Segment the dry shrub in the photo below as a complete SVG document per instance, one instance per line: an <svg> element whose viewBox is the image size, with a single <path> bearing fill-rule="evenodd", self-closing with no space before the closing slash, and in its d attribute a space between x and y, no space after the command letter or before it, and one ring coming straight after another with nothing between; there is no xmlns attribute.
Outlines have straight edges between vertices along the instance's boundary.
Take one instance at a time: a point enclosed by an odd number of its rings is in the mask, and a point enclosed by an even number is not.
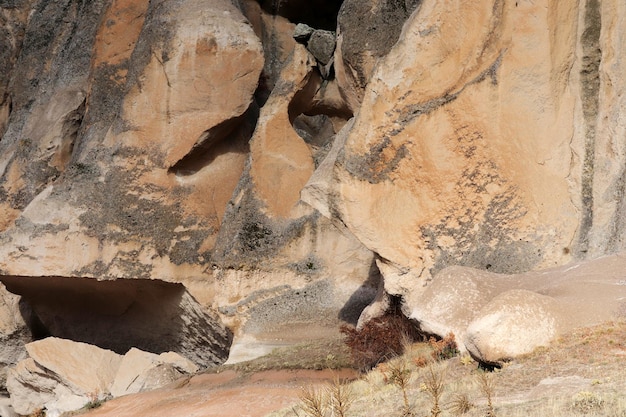
<svg viewBox="0 0 626 417"><path fill-rule="evenodd" d="M474 403L471 400L467 393L456 393L448 404L447 409L455 415L462 415L467 413L475 407Z"/></svg>
<svg viewBox="0 0 626 417"><path fill-rule="evenodd" d="M390 383L396 386L401 390L403 397L403 401L404 407L402 416L406 417L413 416L414 414L408 398L408 388L411 380L412 374L411 370L408 368L407 363L403 360L397 360L389 363L389 365L381 369L384 375L385 382Z"/></svg>
<svg viewBox="0 0 626 417"><path fill-rule="evenodd" d="M339 379L335 378L332 384L327 387L327 391L329 400L329 405L333 416L338 417L346 417L347 413L355 399L354 391L350 385L342 384Z"/></svg>
<svg viewBox="0 0 626 417"><path fill-rule="evenodd" d="M493 398L495 394L495 384L492 372L482 371L478 371L477 377L480 389L485 397L487 401L487 412L485 417L496 417L495 410L493 404Z"/></svg>
<svg viewBox="0 0 626 417"><path fill-rule="evenodd" d="M597 412L602 410L605 404L604 400L596 393L584 391L577 393L572 399L571 407L574 411L585 414Z"/></svg>
<svg viewBox="0 0 626 417"><path fill-rule="evenodd" d="M419 368L423 368L427 366L429 362L429 360L423 356L420 355L412 359L413 362L415 366Z"/></svg>
<svg viewBox="0 0 626 417"><path fill-rule="evenodd" d="M380 363L402 354L406 345L406 340L418 340L421 336L412 322L399 312L396 311L371 320L365 324L361 330L345 325L341 327L341 331L345 336L345 343L349 348L351 357L355 366L363 371L368 370Z"/></svg>
<svg viewBox="0 0 626 417"><path fill-rule="evenodd" d="M457 345L455 341L455 337L453 333L449 333L447 336L440 340L438 340L433 337L429 338L429 343L433 350L432 357L436 360L446 360L456 356L459 352Z"/></svg>
<svg viewBox="0 0 626 417"><path fill-rule="evenodd" d="M300 403L300 408L307 417L325 417L327 406L327 401L325 393L323 390L312 387L303 387L300 396L301 405Z"/></svg>
<svg viewBox="0 0 626 417"><path fill-rule="evenodd" d="M308 417L326 417L330 415L334 417L346 417L351 406L355 399L355 394L350 385L342 384L338 378L335 378L332 383L320 388L310 386L302 388L300 395L300 404L298 408ZM293 410L296 415L299 415L295 408Z"/></svg>
<svg viewBox="0 0 626 417"><path fill-rule="evenodd" d="M426 372L423 386L423 390L431 397L432 407L431 405L430 417L437 417L441 416L442 411L440 407L440 403L444 388L444 372L440 370L434 370L432 363Z"/></svg>

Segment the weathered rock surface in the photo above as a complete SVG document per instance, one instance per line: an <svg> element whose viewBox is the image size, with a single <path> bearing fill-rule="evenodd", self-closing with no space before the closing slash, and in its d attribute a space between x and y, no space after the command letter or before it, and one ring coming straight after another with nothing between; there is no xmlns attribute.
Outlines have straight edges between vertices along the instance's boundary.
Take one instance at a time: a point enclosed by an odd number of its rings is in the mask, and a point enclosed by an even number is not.
<svg viewBox="0 0 626 417"><path fill-rule="evenodd" d="M23 316L28 315L31 311L24 311L26 307L20 304L20 297L7 291L4 285L0 284L0 387L0 391L6 391L6 376L8 368L14 365L26 356L26 352L24 345L32 340L31 332Z"/></svg>
<svg viewBox="0 0 626 417"><path fill-rule="evenodd" d="M163 387L186 375L198 372L198 367L187 359L173 352L168 352L157 355L132 348L124 356L88 344L57 338L48 338L25 345L30 357L18 363L16 367L9 372L8 386L13 407L18 413L25 415L44 408L47 416L57 416L61 413L76 410L92 402Z"/></svg>
<svg viewBox="0 0 626 417"><path fill-rule="evenodd" d="M399 38L404 23L422 1L418 0L399 1L395 0L344 0L341 5L337 19L337 48L334 56L335 72L339 89L353 112L357 112L361 104L366 87L378 61L387 54Z"/></svg>
<svg viewBox="0 0 626 417"><path fill-rule="evenodd" d="M55 417L64 412L79 409L91 401L103 400L108 396L109 388L121 363L122 357L113 352L90 345L57 338L48 338L27 344L26 348L30 357L18 363L16 367L8 372L7 386L11 396L12 406L18 414L27 415L45 407L47 415Z"/></svg>
<svg viewBox="0 0 626 417"><path fill-rule="evenodd" d="M418 299L408 316L419 322L421 328L426 332L444 336L450 332L454 333L461 349L465 349L482 362L497 364L505 360L530 352L538 346L546 346L559 335L580 327L591 326L626 317L626 255L621 253L591 261L585 261L543 271L509 275L497 274L465 267L450 267L439 272Z"/></svg>
<svg viewBox="0 0 626 417"><path fill-rule="evenodd" d="M451 325L488 361L543 342L559 332L566 297L543 293L548 284L530 279L523 286L479 271L517 274L623 251L626 148L624 49L626 6L616 0L577 2L486 0L475 2L420 0L323 1L177 0L166 2L115 0L93 2L26 0L0 3L0 88L0 278L32 312L29 329L104 345L106 331L119 325L125 338L154 353L173 349L200 364L223 360L231 337L213 311L244 341L256 341L305 323L320 322L328 329L356 317L377 292L375 302L361 314L361 322L384 311L391 296L402 297L404 310L437 331L440 275L450 266L475 267L477 281L451 280L481 303L485 315L470 320L458 314ZM522 314L553 315L555 323L534 334L534 341L501 339ZM315 57L292 38L298 22L315 29L307 42ZM174 327L158 324L152 336L141 323L164 323L172 318ZM197 348L209 340L212 347L204 357ZM57 295L57 302L44 295L39 285ZM161 336L174 329L183 333L181 338ZM80 325L81 311L87 312L89 326ZM313 48L315 32L327 39ZM137 292L121 297L125 285ZM129 279L135 284L101 284ZM120 337L112 348L125 351ZM461 307L466 298L449 296Z"/></svg>
<svg viewBox="0 0 626 417"><path fill-rule="evenodd" d="M267 331L276 334L292 325L320 322L335 328L340 320L355 320L358 313L372 298L376 285L377 271L371 271L373 256L349 231L336 226L300 200L300 192L315 170L315 154L324 152L330 138L319 141L320 134L303 135L306 140L297 133L292 123L311 107L311 101L319 85L319 77L314 70L316 61L303 46L298 44L285 64L278 83L261 111L255 132L250 143L250 159L232 200L228 206L212 258L216 265L216 299L226 322L258 340ZM332 127L327 122L321 126Z"/></svg>
<svg viewBox="0 0 626 417"><path fill-rule="evenodd" d="M48 65L56 71L71 71L76 81L59 85L53 95L42 95L34 102L25 100L39 91L15 88L25 98L14 101L14 114L2 142L4 165L2 182L10 209L24 209L19 220L4 233L2 272L6 275L31 275L83 276L103 278L159 278L171 281L204 275L202 262L211 250L225 206L243 169L247 140L253 126L246 122L263 63L261 45L242 15L227 1L181 1L165 5L113 2L108 9L94 2L89 10L78 10L89 15L75 17L88 31L63 34L68 55L80 44L83 61L58 54ZM32 16L29 29L38 35L37 26L59 11L45 9ZM29 74L44 61L29 54L26 42L21 57L34 61L23 65L23 74ZM27 174L38 163L45 178ZM50 90L55 78L47 83L40 79L40 89ZM32 186L13 181L9 175L20 176ZM56 165L63 148L72 152ZM127 37L128 43L115 43L120 33ZM98 18L106 21L100 26L92 22ZM22 262L35 257L38 262Z"/></svg>
<svg viewBox="0 0 626 417"><path fill-rule="evenodd" d="M193 374L199 370L197 366L186 358L172 352L168 352L158 355L142 351L133 347L123 357L110 389L111 396L115 397L147 391L162 387L178 379L187 374Z"/></svg>
<svg viewBox="0 0 626 417"><path fill-rule="evenodd" d="M323 211L333 213L365 246L378 254L387 293L404 297L407 309L418 308L420 297L432 276L448 265L461 265L502 273L515 273L565 264L573 260L621 250L621 179L612 162L601 162L608 149L621 159L623 118L616 117L615 106L604 104L605 93L621 102L624 80L615 71L624 73L623 62L609 52L622 48L618 36L626 10L622 4L590 1L579 5L549 2L522 3L518 2L441 3L424 1L406 22L397 43L374 69L357 116L334 166ZM603 125L603 139L596 132ZM615 85L607 81L616 77Z"/></svg>

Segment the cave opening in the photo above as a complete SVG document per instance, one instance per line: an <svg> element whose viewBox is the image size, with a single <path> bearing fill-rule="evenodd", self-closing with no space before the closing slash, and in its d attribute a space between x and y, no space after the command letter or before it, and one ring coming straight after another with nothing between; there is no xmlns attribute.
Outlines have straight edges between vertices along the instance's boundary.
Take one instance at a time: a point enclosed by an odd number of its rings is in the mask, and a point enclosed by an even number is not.
<svg viewBox="0 0 626 417"><path fill-rule="evenodd" d="M148 279L124 279L101 281L91 278L3 276L0 280L10 292L21 296L20 312L31 333L33 339L38 340L50 336L87 343L122 354L134 347L151 353L176 352L202 366L209 366L222 363L227 359L232 339L232 333L222 325L217 315L205 310L187 291L182 284Z"/></svg>

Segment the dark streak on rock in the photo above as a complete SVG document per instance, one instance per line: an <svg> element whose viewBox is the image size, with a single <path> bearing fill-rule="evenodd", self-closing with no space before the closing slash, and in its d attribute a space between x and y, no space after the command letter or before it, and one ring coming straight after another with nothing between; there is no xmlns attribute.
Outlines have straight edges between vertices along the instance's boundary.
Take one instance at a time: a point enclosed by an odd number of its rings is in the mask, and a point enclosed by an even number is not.
<svg viewBox="0 0 626 417"><path fill-rule="evenodd" d="M582 173L581 208L582 212L578 238L578 257L584 257L589 249L589 236L593 223L593 185L597 118L599 103L600 82L599 69L602 58L602 52L600 48L601 17L599 0L587 0L586 5L584 23L585 27L581 39L583 54L582 62L580 91L583 107L583 113L586 126L583 164Z"/></svg>

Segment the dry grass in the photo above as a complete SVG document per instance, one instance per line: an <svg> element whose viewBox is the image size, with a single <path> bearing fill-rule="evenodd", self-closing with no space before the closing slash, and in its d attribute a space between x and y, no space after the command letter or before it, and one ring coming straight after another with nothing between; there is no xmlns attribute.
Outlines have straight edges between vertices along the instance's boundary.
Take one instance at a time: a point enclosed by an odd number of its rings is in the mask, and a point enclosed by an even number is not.
<svg viewBox="0 0 626 417"><path fill-rule="evenodd" d="M467 356L457 357L443 361L434 361L428 357L433 346L423 343L405 347L405 355L385 364L380 365L350 384L356 399L345 417L406 416L408 402L412 415L419 416L512 417L532 416L553 417L626 417L626 320L592 328L576 331L561 338L548 348L543 348L509 363L492 373L480 371L476 363L471 363ZM270 414L274 417L294 416L292 411L285 410ZM399 386L392 367L397 367L395 374L403 375ZM424 365L416 358L429 358ZM407 369L410 375L408 382L404 382Z"/></svg>

